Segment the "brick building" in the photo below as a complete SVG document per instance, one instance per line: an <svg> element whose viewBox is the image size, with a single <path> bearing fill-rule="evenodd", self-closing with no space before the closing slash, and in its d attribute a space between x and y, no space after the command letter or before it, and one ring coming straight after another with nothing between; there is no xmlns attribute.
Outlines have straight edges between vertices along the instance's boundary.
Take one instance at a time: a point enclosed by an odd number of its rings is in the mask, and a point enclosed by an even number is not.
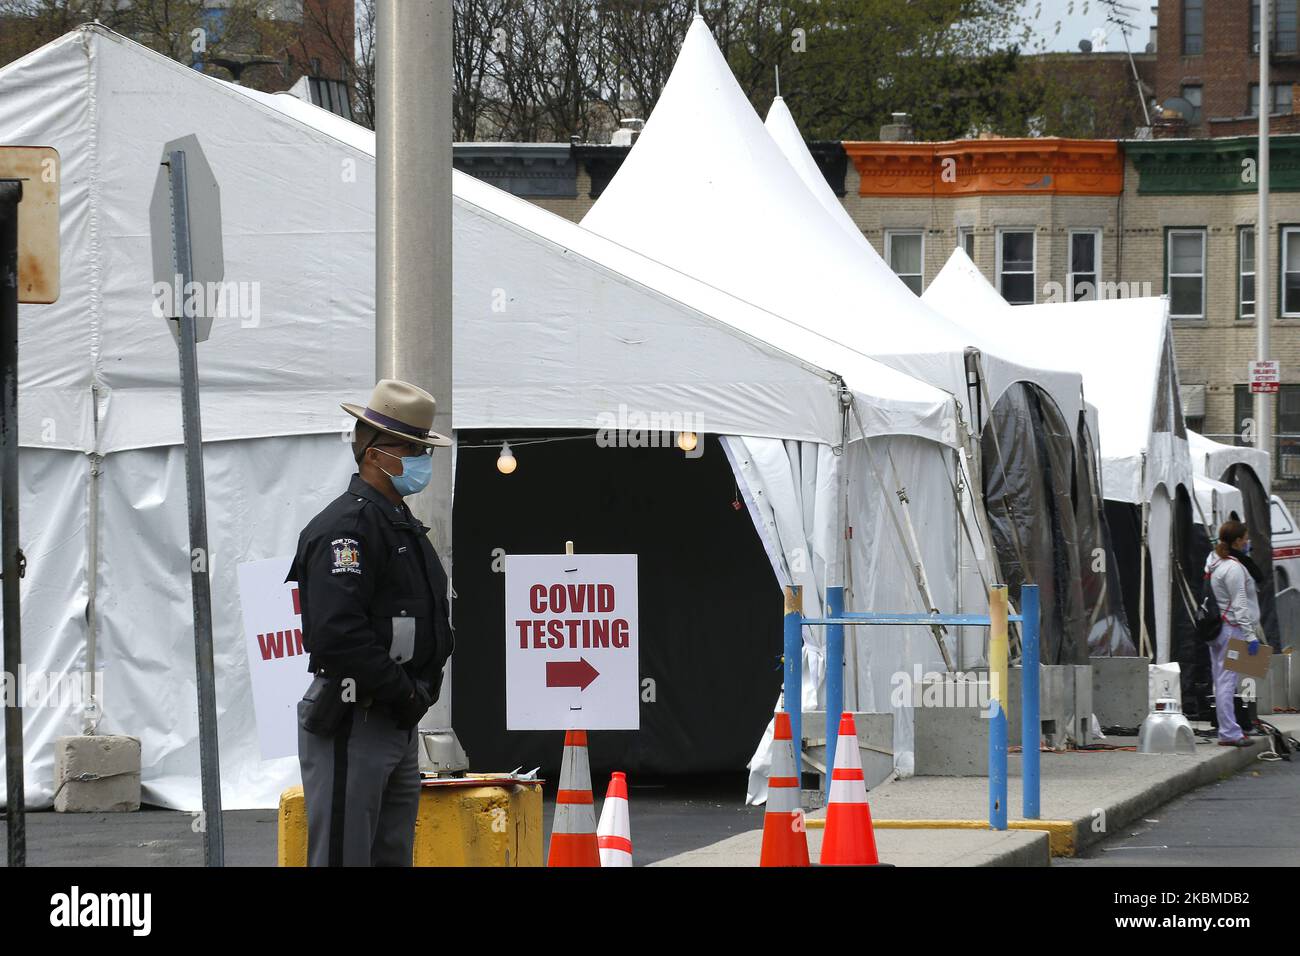
<svg viewBox="0 0 1300 956"><path fill-rule="evenodd" d="M1160 0L1158 7L1159 38L1155 71L1156 97L1161 104L1180 96L1197 109L1187 120L1186 136L1230 136L1253 133L1258 123L1259 33L1260 0ZM1300 100L1293 88L1300 80L1300 23L1297 18L1300 0L1270 0L1274 14L1270 50L1270 112L1276 132L1300 132Z"/></svg>

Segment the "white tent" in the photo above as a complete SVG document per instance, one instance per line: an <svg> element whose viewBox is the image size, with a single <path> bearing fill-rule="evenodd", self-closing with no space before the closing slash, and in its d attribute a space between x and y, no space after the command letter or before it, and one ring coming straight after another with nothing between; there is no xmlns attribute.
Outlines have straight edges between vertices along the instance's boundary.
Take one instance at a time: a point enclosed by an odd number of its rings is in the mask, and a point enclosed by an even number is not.
<svg viewBox="0 0 1300 956"><path fill-rule="evenodd" d="M1142 298L1033 305L1012 307L1001 298L962 250L957 248L922 297L952 319L985 329L998 329L1081 373L1087 400L1097 408L1104 498L1141 506L1149 510L1149 546L1152 559L1157 658L1168 661L1170 645L1171 557L1175 503L1180 486L1189 497L1193 492L1191 464L1179 396L1167 299Z"/></svg>
<svg viewBox="0 0 1300 956"><path fill-rule="evenodd" d="M987 501L992 496L989 519L995 539L1001 536L1000 554L1015 573L1032 579L1025 560L1037 569L1044 611L1068 636L1085 641L1092 653L1118 653L1129 649L1130 638L1117 594L1108 586L1110 575L1095 569L1095 549L1105 547L1104 521L1095 456L1095 408L1073 418L1056 417L1051 408L1019 391L998 400L986 395L974 396L977 408L983 401L985 476L992 479L983 490ZM777 95L763 125L809 191L845 235L845 242L862 253L877 281L887 268L833 193L814 160L785 101ZM1078 406L1082 377L1042 375L1035 384L1050 390L1046 395L1061 413ZM1036 348L1033 342L1016 342L1017 351L1040 370L1059 367L1058 355ZM1053 481L1048 468L1038 468L1038 448L1049 449L1043 459L1069 469L1069 453L1074 457L1074 472ZM1005 307L1004 300L988 286L966 307ZM998 329L977 329L957 321L967 334L998 336ZM1061 531L1047 538L1034 530L1055 525ZM1065 517L1052 522L1042 520L1052 510ZM968 640L983 641L982 634L966 634ZM999 350L1009 347L1004 337L998 343ZM1072 582L1058 594L1061 581ZM1017 436L1030 437L1022 445Z"/></svg>
<svg viewBox="0 0 1300 956"><path fill-rule="evenodd" d="M1243 446L1221 443L1189 429L1187 433L1193 470L1196 474L1219 480L1235 465L1243 465L1250 468L1263 487L1265 494L1270 494L1271 474L1269 452L1252 446Z"/></svg>
<svg viewBox="0 0 1300 956"><path fill-rule="evenodd" d="M1078 375L1024 362L1002 338L986 338L959 327L918 300L856 229L847 229L809 189L766 130L737 83L702 18L697 16L689 29L674 69L632 151L582 222L585 227L713 284L952 393L968 409L967 351L979 351L989 408L1014 381L1032 381L1054 398L1068 422L1076 421L1082 407Z"/></svg>
<svg viewBox="0 0 1300 956"><path fill-rule="evenodd" d="M1194 476L1197 508L1196 517L1197 521L1202 524L1213 542L1220 525L1234 513L1239 517L1245 514L1243 499L1241 492L1233 486L1198 474Z"/></svg>
<svg viewBox="0 0 1300 956"><path fill-rule="evenodd" d="M148 206L163 142L196 131L221 187L227 280L250 290L248 313L218 320L200 354L224 806L270 807L299 771L295 760L262 761L258 754L235 574L238 564L291 551L300 527L341 488L353 464L342 443L351 427L337 403L367 394L373 382L374 185L373 134L289 96L266 96L204 76L95 25L79 29L0 70L0 142L54 145L62 155L63 288L58 304L21 309L20 378L23 540L30 566L22 587L27 671L74 676L92 666L104 670L100 732L141 736L145 800L188 810L200 806L183 460L175 345L152 307ZM951 397L465 176L455 176L455 427L591 428L620 406L695 413L704 431L726 435L765 542L778 558L801 546L808 559L786 577L819 593L841 536L837 509L843 394L852 398L874 451L920 471L950 434ZM82 732L79 700L24 711L30 805L49 805L53 790L52 738ZM902 589L908 571L893 550L884 548L861 568L864 587ZM888 517L879 491L850 485L850 513L867 533Z"/></svg>
<svg viewBox="0 0 1300 956"><path fill-rule="evenodd" d="M859 234L833 218L781 152L738 86L702 19L697 16L688 32L676 64L637 143L582 223L585 227L868 355L952 393L961 403L963 419L953 424L965 448L983 423L970 420L970 408L990 409L1013 384L1031 382L1052 398L1067 423L1077 422L1083 410L1080 375L1006 357L1012 348L991 347L987 338L954 324L918 300ZM951 534L921 537L918 561L929 570L929 605L946 610L987 607L983 584L994 579L991 556L980 541L963 542L963 529L982 524L983 502L977 497L964 503L976 516L964 523L953 518ZM937 487L937 496L920 497L928 475L897 483L909 493L913 515L951 507L951 488ZM902 630L874 631L853 635L859 651L904 638ZM883 604L858 591L852 595L852 607L886 610L911 595L897 594ZM959 646L958 665L978 663L982 634ZM933 470L955 478L959 465L949 457L932 461ZM853 540L853 559L870 560L872 551ZM978 374L980 390L973 396L968 384L971 370ZM896 708L899 723L910 717ZM966 476L963 488L976 487Z"/></svg>

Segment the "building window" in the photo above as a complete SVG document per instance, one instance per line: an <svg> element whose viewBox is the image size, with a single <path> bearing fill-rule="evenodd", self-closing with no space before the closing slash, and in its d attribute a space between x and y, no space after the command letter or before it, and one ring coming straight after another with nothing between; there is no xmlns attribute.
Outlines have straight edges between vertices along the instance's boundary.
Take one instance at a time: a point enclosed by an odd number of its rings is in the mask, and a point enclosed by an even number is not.
<svg viewBox="0 0 1300 956"><path fill-rule="evenodd" d="M1300 480L1300 385L1289 385L1283 384L1275 396L1275 427L1272 459L1274 463L1274 477L1286 480ZM1248 433L1253 436L1256 432L1254 425L1254 396L1247 385L1236 385L1234 391L1235 416L1237 424L1234 444L1241 445L1253 444L1242 437Z"/></svg>
<svg viewBox="0 0 1300 956"><path fill-rule="evenodd" d="M1242 227L1239 231L1239 319L1253 319L1255 315L1255 273L1256 251L1256 233L1254 227Z"/></svg>
<svg viewBox="0 0 1300 956"><path fill-rule="evenodd" d="M1070 292L1070 301L1096 300L1100 295L1100 250L1101 234L1099 230L1080 230L1069 232L1069 265L1068 288Z"/></svg>
<svg viewBox="0 0 1300 956"><path fill-rule="evenodd" d="M1297 53L1297 22L1298 5L1297 0L1273 0L1272 4L1274 12L1270 43L1273 52L1282 53ZM1260 0L1251 0L1251 52L1258 52L1260 40Z"/></svg>
<svg viewBox="0 0 1300 956"><path fill-rule="evenodd" d="M1183 55L1194 55L1203 53L1203 0L1183 0Z"/></svg>
<svg viewBox="0 0 1300 956"><path fill-rule="evenodd" d="M1293 107L1292 85L1287 83L1270 84L1270 115L1288 115L1292 113ZM1250 84L1249 93L1248 116L1257 116L1259 111L1259 84Z"/></svg>
<svg viewBox="0 0 1300 956"><path fill-rule="evenodd" d="M1290 318L1300 317L1300 227L1285 227L1282 232L1282 316Z"/></svg>
<svg viewBox="0 0 1300 956"><path fill-rule="evenodd" d="M1199 124L1201 120L1201 109L1203 101L1203 87L1199 85L1182 85L1181 90L1181 95L1193 108L1191 114L1185 118L1189 124Z"/></svg>
<svg viewBox="0 0 1300 956"><path fill-rule="evenodd" d="M1166 291L1170 299L1170 314L1173 318L1196 319L1204 318L1205 286L1205 247L1206 235L1204 229L1169 230L1167 241Z"/></svg>
<svg viewBox="0 0 1300 956"><path fill-rule="evenodd" d="M973 262L975 257L975 235L973 226L963 226L957 228L958 247L962 249Z"/></svg>
<svg viewBox="0 0 1300 956"><path fill-rule="evenodd" d="M886 230L886 259L892 269L914 293L919 296L923 289L924 234L917 230Z"/></svg>
<svg viewBox="0 0 1300 956"><path fill-rule="evenodd" d="M1035 302L1035 234L1030 230L999 230L997 250L997 274L1000 294L1012 305L1031 304Z"/></svg>

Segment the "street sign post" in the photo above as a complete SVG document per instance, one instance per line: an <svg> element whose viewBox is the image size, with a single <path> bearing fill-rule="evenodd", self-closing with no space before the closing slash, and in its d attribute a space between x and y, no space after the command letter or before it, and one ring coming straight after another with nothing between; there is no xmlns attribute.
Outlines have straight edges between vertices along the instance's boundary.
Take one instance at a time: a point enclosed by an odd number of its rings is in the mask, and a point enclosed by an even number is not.
<svg viewBox="0 0 1300 956"><path fill-rule="evenodd" d="M196 344L207 335L212 319L185 305L168 322L178 336L190 549L189 558L195 639L202 798L202 830L206 865L215 867L225 864L216 713L208 543ZM220 281L223 267L220 245L219 191L196 138L191 136L166 144L151 206L151 233L156 280L183 293L168 297L173 302L194 302L185 292L198 275L209 281ZM158 279L159 267L164 267L164 278ZM194 217L196 211L204 218L201 224Z"/></svg>
<svg viewBox="0 0 1300 956"><path fill-rule="evenodd" d="M187 312L195 319L196 342L204 342L209 338L219 298L212 290L224 280L224 260L219 186L196 137L190 135L168 142L163 149L163 159L156 177L149 210L154 287L158 310L168 319L168 327L179 344L180 340L179 319ZM185 169L190 271L182 275L177 267L174 248L176 227L174 201L175 175L166 158L178 150L185 155Z"/></svg>
<svg viewBox="0 0 1300 956"><path fill-rule="evenodd" d="M18 302L44 304L55 302L59 294L59 155L52 147L0 147L0 553L0 592L3 602L3 643L5 671L14 681L21 672L21 626L20 581L25 572L26 559L21 550L19 532L18 311ZM9 867L23 867L26 863L23 722L20 698L4 709L7 816L7 860Z"/></svg>
<svg viewBox="0 0 1300 956"><path fill-rule="evenodd" d="M1251 361L1249 369L1250 392L1256 394L1275 394L1279 392L1280 382L1280 364L1277 360Z"/></svg>
<svg viewBox="0 0 1300 956"><path fill-rule="evenodd" d="M639 730L639 633L636 555L572 554L568 555L507 555L505 576L506 709L508 730Z"/></svg>

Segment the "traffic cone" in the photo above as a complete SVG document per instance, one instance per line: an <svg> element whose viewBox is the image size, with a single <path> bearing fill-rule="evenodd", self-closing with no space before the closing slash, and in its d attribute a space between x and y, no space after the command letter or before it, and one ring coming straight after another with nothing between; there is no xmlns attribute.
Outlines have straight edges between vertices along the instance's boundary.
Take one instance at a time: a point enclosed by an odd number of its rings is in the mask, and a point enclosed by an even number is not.
<svg viewBox="0 0 1300 956"><path fill-rule="evenodd" d="M796 771L790 719L788 713L782 711L775 714L772 764L768 781L768 795L760 860L760 867L806 867L810 865L806 834L800 800L800 780Z"/></svg>
<svg viewBox="0 0 1300 956"><path fill-rule="evenodd" d="M587 733L582 730L568 730L566 734L547 865L551 867L597 867L601 865L596 836L594 808L587 748Z"/></svg>
<svg viewBox="0 0 1300 956"><path fill-rule="evenodd" d="M844 711L841 718L820 860L821 865L861 866L879 864L862 768L857 735L852 714Z"/></svg>
<svg viewBox="0 0 1300 956"><path fill-rule="evenodd" d="M613 771L597 828L600 863L601 867L629 867L633 866L628 796L625 773Z"/></svg>

